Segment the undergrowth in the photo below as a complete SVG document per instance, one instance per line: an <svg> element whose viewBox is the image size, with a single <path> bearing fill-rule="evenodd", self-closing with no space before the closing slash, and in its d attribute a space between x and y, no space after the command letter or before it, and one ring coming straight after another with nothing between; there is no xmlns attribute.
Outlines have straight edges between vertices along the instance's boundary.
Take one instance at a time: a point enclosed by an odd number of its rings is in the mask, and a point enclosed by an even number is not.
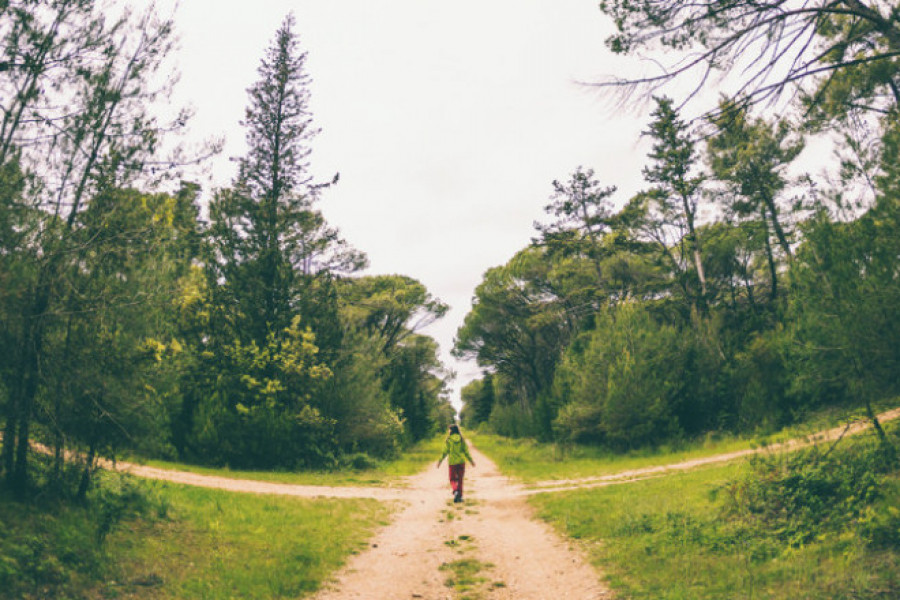
<svg viewBox="0 0 900 600"><path fill-rule="evenodd" d="M572 538L581 539L615 591L624 598L712 600L724 598L811 599L867 599L900 597L900 467L886 456L873 433L842 440L831 452L827 446L789 453L767 453L742 462L670 475L650 480L583 491L537 495L532 500L543 516ZM900 448L900 437L891 433L892 442Z"/></svg>

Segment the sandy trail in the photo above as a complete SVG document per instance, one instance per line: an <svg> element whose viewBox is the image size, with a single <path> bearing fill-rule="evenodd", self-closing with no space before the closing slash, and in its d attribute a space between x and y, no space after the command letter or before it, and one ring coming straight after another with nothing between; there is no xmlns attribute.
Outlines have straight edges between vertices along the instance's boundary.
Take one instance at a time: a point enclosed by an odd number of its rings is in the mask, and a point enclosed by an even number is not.
<svg viewBox="0 0 900 600"><path fill-rule="evenodd" d="M432 467L409 480L410 486L404 493L407 505L371 543L369 550L354 557L336 576L335 580L314 598L318 600L379 599L394 600L417 598L432 600L459 597L444 582L453 575L444 565L466 559L478 561L482 568L476 576L482 578L468 594L494 599L545 600L549 597L584 600L611 597L596 573L578 550L569 546L547 525L534 519L517 486L501 475L493 463L473 447L477 468L466 467L466 502L455 505L451 502L446 466Z"/></svg>
<svg viewBox="0 0 900 600"><path fill-rule="evenodd" d="M626 483L699 467L736 460L758 453L795 450L817 443L829 443L843 436L855 435L871 428L869 421L858 421L801 438L759 448L747 449L663 465L653 466L584 478L551 480L521 485L505 480L503 486L489 485L490 479L481 480L482 474L477 470L471 474L479 484L481 497L486 500L502 500L542 493L591 488ZM446 489L443 485L424 480L428 472L400 483L400 487L355 487L300 485L221 477L152 467L133 463L101 461L102 466L146 478L245 493L275 494L306 497L369 498L383 501L408 500L414 492L430 485L429 490ZM900 407L877 415L881 423L900 418ZM483 464L490 466L485 473L497 468L484 457ZM49 449L38 446L42 451L50 453Z"/></svg>
<svg viewBox="0 0 900 600"><path fill-rule="evenodd" d="M414 599L437 600L461 597L460 591L451 589L445 582L454 575L446 566L465 559L477 566L476 580L465 596L500 600L595 599L612 597L579 550L567 544L546 524L535 519L526 497L534 494L621 484L697 467L739 459L760 452L796 450L814 443L826 443L870 429L868 422L858 422L785 443L588 478L537 482L524 487L501 475L493 462L472 447L478 468L469 468L466 475L466 503L451 504L446 465L437 470L432 466L420 474L401 481L398 487L335 487L300 485L237 479L170 470L129 463L102 465L142 477L236 492L314 497L361 498L403 502L393 521L376 535L367 551L354 556L314 600L397 600ZM900 417L900 408L878 415L882 423Z"/></svg>
<svg viewBox="0 0 900 600"><path fill-rule="evenodd" d="M859 434L872 428L870 421L857 421L816 433L804 438L793 439L786 442L693 459L671 464L629 470L606 475L576 479L564 479L538 482L530 484L519 492L524 495L589 488L640 480L709 465L732 461L760 453L793 451L816 444L833 442L843 437ZM900 408L878 414L878 420L882 423L900 418Z"/></svg>

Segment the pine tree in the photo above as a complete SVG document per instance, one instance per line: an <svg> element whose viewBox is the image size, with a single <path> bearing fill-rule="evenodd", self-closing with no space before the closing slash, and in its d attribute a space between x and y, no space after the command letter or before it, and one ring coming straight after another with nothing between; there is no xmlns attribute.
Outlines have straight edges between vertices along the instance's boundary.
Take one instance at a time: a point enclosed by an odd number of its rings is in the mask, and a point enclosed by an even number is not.
<svg viewBox="0 0 900 600"><path fill-rule="evenodd" d="M311 81L306 69L307 52L301 51L294 29L295 20L290 14L278 30L258 69L259 79L248 91L250 101L243 123L247 130L248 154L239 161L239 171L233 189L219 191L211 206L211 236L218 254L216 279L225 281L223 301L244 318L244 328L260 345L269 333L281 331L290 324L298 309L312 309L309 294L314 276L338 271L353 271L365 265L362 253L347 248L346 244L313 206L325 185L314 183L309 170L310 142L320 132L313 124L309 106Z"/></svg>
<svg viewBox="0 0 900 600"><path fill-rule="evenodd" d="M211 314L203 344L216 377L197 376L196 386L206 389L199 404L181 410L195 418L193 445L203 458L248 466L322 466L335 451L334 421L324 413L324 391L338 364L344 331L339 317L334 278L337 273L356 270L366 263L363 254L349 248L314 206L326 184L315 183L309 169L310 142L320 130L314 127L309 106L311 80L306 70L307 53L300 50L293 16L286 17L260 63L257 82L248 89L249 102L243 123L247 132L247 154L238 161L239 169L232 187L217 192L210 206L209 238L212 255L206 265Z"/></svg>

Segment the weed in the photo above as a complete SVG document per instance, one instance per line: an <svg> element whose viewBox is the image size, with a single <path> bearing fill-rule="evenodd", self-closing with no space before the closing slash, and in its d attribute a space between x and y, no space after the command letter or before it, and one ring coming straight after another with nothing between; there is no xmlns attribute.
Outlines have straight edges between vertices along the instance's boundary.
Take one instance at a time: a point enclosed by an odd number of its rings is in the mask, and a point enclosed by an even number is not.
<svg viewBox="0 0 900 600"><path fill-rule="evenodd" d="M443 563L440 567L440 571L448 571L452 574L445 581L446 586L460 593L473 591L475 588L488 581L488 579L480 574L483 570L491 569L495 566L490 563L485 563L476 559L466 558L447 563Z"/></svg>

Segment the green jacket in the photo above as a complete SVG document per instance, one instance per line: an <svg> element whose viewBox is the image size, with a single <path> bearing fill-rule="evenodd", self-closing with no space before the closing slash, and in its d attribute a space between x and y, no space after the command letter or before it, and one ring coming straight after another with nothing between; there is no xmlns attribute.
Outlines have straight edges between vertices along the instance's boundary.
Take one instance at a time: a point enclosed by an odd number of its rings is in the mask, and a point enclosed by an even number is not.
<svg viewBox="0 0 900 600"><path fill-rule="evenodd" d="M447 438L445 442L443 453L439 462L449 455L448 464L453 465L464 464L467 458L470 463L474 462L470 454L466 443L460 434L450 434Z"/></svg>

